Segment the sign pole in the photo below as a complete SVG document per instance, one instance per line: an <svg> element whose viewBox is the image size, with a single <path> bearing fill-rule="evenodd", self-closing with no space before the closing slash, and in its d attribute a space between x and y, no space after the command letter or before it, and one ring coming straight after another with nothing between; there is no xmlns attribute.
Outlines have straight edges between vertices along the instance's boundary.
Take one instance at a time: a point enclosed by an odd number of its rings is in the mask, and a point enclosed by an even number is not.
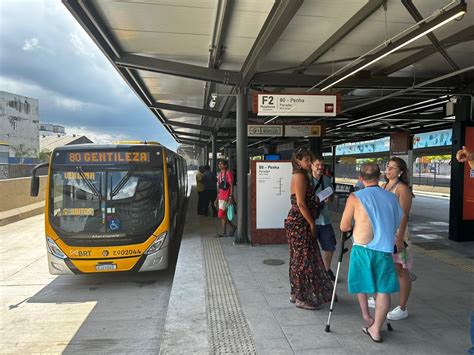
<svg viewBox="0 0 474 355"><path fill-rule="evenodd" d="M239 88L237 94L236 111L237 109L236 135L237 140L236 144L237 154L237 184L238 200L237 205L238 225L238 232L234 240L235 244L249 243L248 232L248 183L247 179L248 173L248 147L247 126L248 122L247 103L247 97L246 88Z"/></svg>

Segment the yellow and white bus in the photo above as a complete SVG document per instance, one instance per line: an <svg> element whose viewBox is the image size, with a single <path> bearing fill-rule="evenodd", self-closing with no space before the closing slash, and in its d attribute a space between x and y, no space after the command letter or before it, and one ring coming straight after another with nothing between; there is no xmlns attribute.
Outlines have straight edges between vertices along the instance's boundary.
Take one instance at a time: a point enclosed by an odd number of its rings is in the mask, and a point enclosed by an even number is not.
<svg viewBox="0 0 474 355"><path fill-rule="evenodd" d="M175 233L181 210L186 200L187 182L186 162L182 157L156 143L125 142L111 145L73 145L56 148L51 155L49 163L38 164L33 171L30 195L37 196L39 188L38 168L49 166L46 194L45 213L45 233L50 274L73 274L106 272L163 270L168 267L172 247L176 246Z"/></svg>

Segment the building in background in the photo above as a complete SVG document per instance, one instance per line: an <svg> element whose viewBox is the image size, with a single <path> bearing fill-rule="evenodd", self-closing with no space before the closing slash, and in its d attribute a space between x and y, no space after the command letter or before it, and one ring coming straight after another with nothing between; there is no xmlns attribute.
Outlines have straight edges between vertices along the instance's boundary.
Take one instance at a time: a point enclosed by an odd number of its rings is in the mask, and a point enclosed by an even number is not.
<svg viewBox="0 0 474 355"><path fill-rule="evenodd" d="M0 141L4 145L9 145L8 161L10 164L19 163L30 163L34 161L39 151L39 119L38 100L23 96L2 91L0 91Z"/></svg>
<svg viewBox="0 0 474 355"><path fill-rule="evenodd" d="M83 135L78 135L72 134L74 135L67 135L59 136L55 135L51 136L41 136L39 145L40 145L40 152L46 152L50 153L54 149L57 147L62 146L76 144L83 144L94 143L90 139Z"/></svg>
<svg viewBox="0 0 474 355"><path fill-rule="evenodd" d="M54 124L44 123L40 123L39 126L39 135L42 136L51 136L53 135L58 136L62 136L66 135L65 127L60 125Z"/></svg>

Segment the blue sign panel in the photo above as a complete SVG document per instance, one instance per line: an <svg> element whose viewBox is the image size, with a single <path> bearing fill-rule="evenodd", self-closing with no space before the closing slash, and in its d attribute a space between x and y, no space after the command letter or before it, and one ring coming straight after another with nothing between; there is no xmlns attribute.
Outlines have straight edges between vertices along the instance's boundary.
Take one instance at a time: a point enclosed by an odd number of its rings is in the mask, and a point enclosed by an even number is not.
<svg viewBox="0 0 474 355"><path fill-rule="evenodd" d="M379 152L385 152L389 151L390 143L390 138L388 137L379 139L354 143L348 143L336 146L336 155L352 155L372 153Z"/></svg>
<svg viewBox="0 0 474 355"><path fill-rule="evenodd" d="M452 145L452 129L442 130L433 132L423 133L414 135L413 140L413 149L427 148L432 147L444 146L448 146Z"/></svg>

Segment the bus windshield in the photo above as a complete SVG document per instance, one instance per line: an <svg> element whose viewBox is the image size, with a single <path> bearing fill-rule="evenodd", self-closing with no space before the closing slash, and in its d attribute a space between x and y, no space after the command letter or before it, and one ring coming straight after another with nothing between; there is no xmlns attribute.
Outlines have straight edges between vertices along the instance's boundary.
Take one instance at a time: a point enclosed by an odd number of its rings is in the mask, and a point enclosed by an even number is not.
<svg viewBox="0 0 474 355"><path fill-rule="evenodd" d="M149 237L160 224L164 216L163 175L162 168L147 168L143 166L138 167L133 166L116 169L103 169L99 167L87 168L67 166L52 170L50 184L50 220L53 227L63 239L89 241L126 239L130 243L130 238L143 240Z"/></svg>

